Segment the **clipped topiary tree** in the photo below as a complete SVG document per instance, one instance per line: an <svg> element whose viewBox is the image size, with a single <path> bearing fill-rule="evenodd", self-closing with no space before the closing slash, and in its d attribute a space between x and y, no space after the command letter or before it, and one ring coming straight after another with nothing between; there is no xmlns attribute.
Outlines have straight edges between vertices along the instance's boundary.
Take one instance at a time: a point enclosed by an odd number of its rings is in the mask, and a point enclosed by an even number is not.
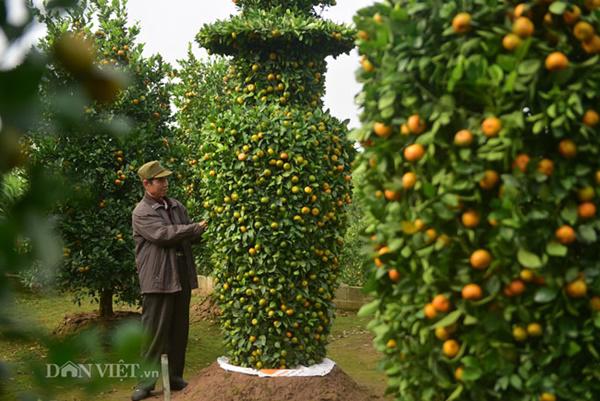
<svg viewBox="0 0 600 401"><path fill-rule="evenodd" d="M224 80L227 107L203 128L205 141L197 158L201 177L200 198L204 207L210 212L209 232L218 260L216 279L226 345L232 363L243 366L280 368L317 363L325 356L325 345L334 314L332 302L338 271L338 259L344 231L344 207L350 200L350 163L353 157L352 148L345 138L346 126L321 109L327 54L336 56L352 49L353 33L350 28L322 20L312 8L318 5L331 5L331 1L304 0L288 1L239 1L240 15L203 27L197 37L198 43L213 52L233 56L232 64Z"/></svg>
<svg viewBox="0 0 600 401"><path fill-rule="evenodd" d="M130 84L120 93L116 93L111 83L86 79L87 89L98 96L99 101L83 110L71 108L72 115L87 121L86 132L57 132L53 124L54 114L47 112L43 123L33 134L33 156L36 162L69 181L78 196L62 204L56 211L64 245L64 263L59 273L59 281L62 288L73 293L77 300L89 295L99 303L100 316L112 315L113 297L128 303L138 302L139 288L133 253L134 249L131 233L131 211L143 194L136 171L145 161L166 158L169 154L170 123L169 85L165 82L171 68L158 56L147 58L142 56L142 45L135 41L140 29L137 25L127 27L126 1L95 0L82 3L64 15L55 13L41 14L39 19L47 25L48 33L41 44L42 49L56 53L62 64L50 65L41 92L43 103L62 102L69 104L79 93L60 90L76 76L88 74L88 68L119 72L128 76Z"/></svg>
<svg viewBox="0 0 600 401"><path fill-rule="evenodd" d="M361 313L376 313L372 326L378 348L385 353L384 367L390 377L389 385L398 400L511 400L519 401L596 400L600 390L597 373L600 356L600 268L596 251L600 224L596 212L600 181L598 112L600 108L599 5L598 1L528 1L517 5L502 1L430 1L386 1L360 11L356 18L362 66L359 76L364 85L361 96L363 127L353 134L365 147L356 170L366 173L362 191L369 205L372 272L369 287L376 299Z"/></svg>

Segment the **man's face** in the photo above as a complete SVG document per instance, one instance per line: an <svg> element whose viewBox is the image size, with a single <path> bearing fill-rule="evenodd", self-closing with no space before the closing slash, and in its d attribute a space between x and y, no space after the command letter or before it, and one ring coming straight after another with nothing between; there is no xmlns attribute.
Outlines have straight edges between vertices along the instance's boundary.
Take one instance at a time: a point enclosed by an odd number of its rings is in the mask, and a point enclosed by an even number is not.
<svg viewBox="0 0 600 401"><path fill-rule="evenodd" d="M151 180L144 180L143 183L145 190L153 197L159 199L164 197L167 195L168 187L168 180L165 176L161 178L155 178Z"/></svg>

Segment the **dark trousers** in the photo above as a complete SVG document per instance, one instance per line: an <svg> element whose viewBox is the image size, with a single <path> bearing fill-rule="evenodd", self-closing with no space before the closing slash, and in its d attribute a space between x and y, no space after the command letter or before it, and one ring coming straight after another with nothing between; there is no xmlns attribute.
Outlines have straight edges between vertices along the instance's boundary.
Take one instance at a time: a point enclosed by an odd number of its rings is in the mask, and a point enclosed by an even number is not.
<svg viewBox="0 0 600 401"><path fill-rule="evenodd" d="M185 261L180 261L179 274L181 280L182 290L174 293L148 293L143 295L142 308L142 323L147 339L143 347L142 354L145 363L156 367L160 367L161 354L167 354L169 362L169 375L171 379L182 378L184 369L189 330L189 314L191 291L189 280L185 266ZM138 386L150 389L154 388L157 379L144 379Z"/></svg>

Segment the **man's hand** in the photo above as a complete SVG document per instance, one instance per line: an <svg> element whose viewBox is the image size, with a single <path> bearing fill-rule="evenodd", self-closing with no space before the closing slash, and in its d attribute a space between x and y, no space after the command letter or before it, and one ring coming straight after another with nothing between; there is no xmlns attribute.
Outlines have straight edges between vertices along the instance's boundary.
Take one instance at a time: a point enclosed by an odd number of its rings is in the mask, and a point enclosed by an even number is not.
<svg viewBox="0 0 600 401"><path fill-rule="evenodd" d="M198 223L198 224L204 232L206 230L207 226L207 222L204 220Z"/></svg>

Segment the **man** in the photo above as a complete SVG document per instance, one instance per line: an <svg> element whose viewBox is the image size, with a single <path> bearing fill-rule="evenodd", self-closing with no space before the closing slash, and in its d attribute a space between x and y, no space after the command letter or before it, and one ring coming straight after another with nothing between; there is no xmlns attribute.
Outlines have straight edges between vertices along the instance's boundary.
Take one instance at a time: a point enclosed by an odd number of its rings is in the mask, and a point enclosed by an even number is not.
<svg viewBox="0 0 600 401"><path fill-rule="evenodd" d="M132 215L132 222L135 244L136 262L143 301L142 306L142 323L148 339L143 348L143 356L146 363L159 366L161 354L168 354L170 386L172 390L182 390L187 384L183 379L183 374L189 327L189 312L191 289L199 287L191 247L191 242L198 242L207 225L206 221L192 224L185 208L179 201L167 197L168 179L172 172L162 167L158 161L151 161L140 167L138 173L145 190L144 197L135 208ZM149 397L157 379L145 379L137 385L131 399L135 401Z"/></svg>

